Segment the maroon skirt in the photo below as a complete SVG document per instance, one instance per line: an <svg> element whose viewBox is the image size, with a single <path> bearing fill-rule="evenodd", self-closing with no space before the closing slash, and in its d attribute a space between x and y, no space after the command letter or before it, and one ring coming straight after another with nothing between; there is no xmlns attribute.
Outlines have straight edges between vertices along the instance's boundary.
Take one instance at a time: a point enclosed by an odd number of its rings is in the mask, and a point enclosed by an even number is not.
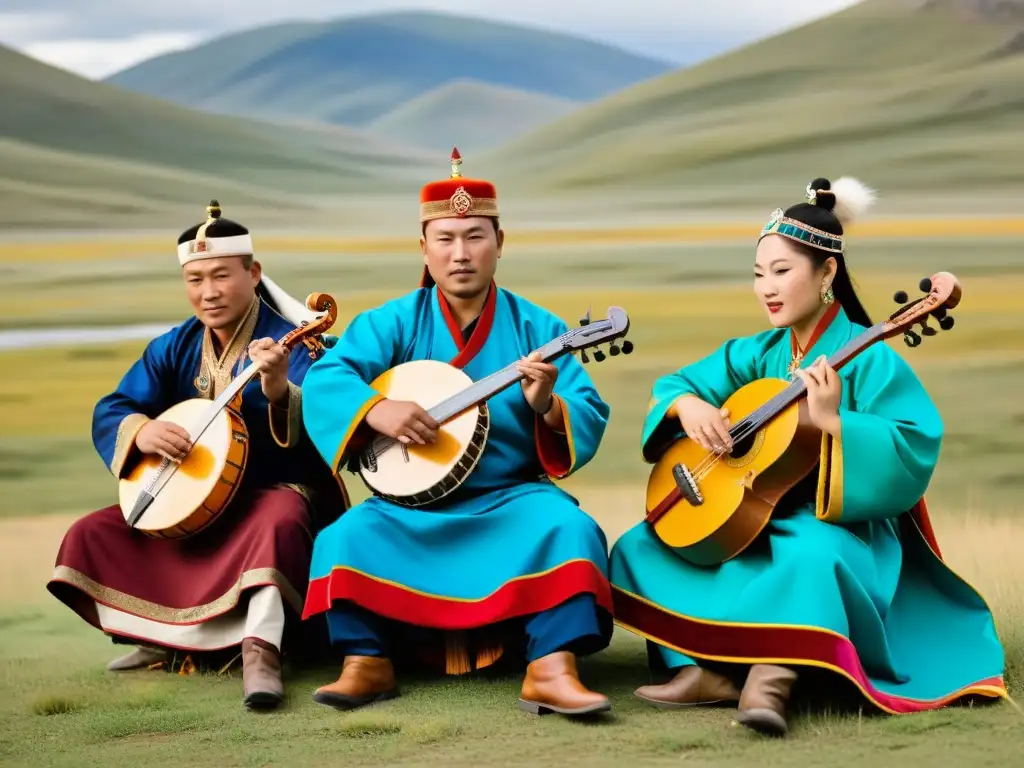
<svg viewBox="0 0 1024 768"><path fill-rule="evenodd" d="M279 587L287 613L300 618L308 580L313 537L309 504L305 497L292 488L280 487L255 491L237 498L222 518L211 527L185 540L163 540L151 538L128 527L120 507L116 505L91 513L75 522L64 537L47 590L91 624L101 629L96 603L161 623L185 625L203 623L234 609L250 590L269 585Z"/></svg>

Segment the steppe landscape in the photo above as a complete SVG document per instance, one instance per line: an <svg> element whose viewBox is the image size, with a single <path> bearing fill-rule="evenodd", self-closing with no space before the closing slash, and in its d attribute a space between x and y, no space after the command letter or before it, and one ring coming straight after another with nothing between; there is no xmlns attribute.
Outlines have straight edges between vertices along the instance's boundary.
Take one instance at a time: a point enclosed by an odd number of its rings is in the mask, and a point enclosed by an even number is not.
<svg viewBox="0 0 1024 768"><path fill-rule="evenodd" d="M409 680L399 701L343 716L312 703L311 692L337 669L286 670L287 706L276 715L257 718L241 707L239 673L183 677L155 671L113 675L103 668L118 650L51 597L44 588L62 535L75 518L116 500L116 485L90 444L91 408L119 379L150 338L189 314L173 250L179 232L200 220L210 197L251 230L265 271L296 297L325 290L342 304L337 330L360 311L415 287L419 272L417 204L420 184L447 175L452 144L464 151L463 173L497 182L507 239L498 282L554 310L570 324L615 304L628 310L636 352L589 367L613 414L604 444L594 463L565 484L614 539L642 517L647 468L638 455L640 427L653 379L707 354L728 337L756 332L766 325L749 281L755 236L772 208L798 202L810 178L854 175L879 191L878 207L850 233L849 264L873 319L893 311L892 294L941 269L956 273L965 289L955 328L913 349L889 341L913 366L944 415L944 447L928 500L948 562L983 593L996 613L1012 697L1024 672L1023 413L1018 387L1024 380L1024 142L1024 1L869 0L844 11L684 69L580 39L492 22L412 13L253 29L187 52L160 56L100 82L89 81L0 46L0 488L0 764L122 767L177 762L195 766L406 765L770 765L1011 764L1024 747L1024 716L1013 701L897 717L799 704L790 740L770 743L731 726L728 710L675 712L650 709L629 695L648 679L643 641L619 629L609 650L581 664L585 681L613 697L615 715L605 726L526 717L515 708L520 678ZM452 68L439 49L480 64ZM344 476L354 498L367 494L357 476Z"/></svg>

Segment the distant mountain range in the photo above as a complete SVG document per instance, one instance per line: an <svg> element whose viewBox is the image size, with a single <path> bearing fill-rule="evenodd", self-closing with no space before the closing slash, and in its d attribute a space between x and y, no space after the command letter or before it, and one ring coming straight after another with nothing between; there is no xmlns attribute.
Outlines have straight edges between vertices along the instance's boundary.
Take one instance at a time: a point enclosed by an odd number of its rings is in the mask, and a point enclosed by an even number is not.
<svg viewBox="0 0 1024 768"><path fill-rule="evenodd" d="M331 23L289 23L260 28L215 38L191 49L158 56L109 77L106 82L205 111L274 120L305 120L357 127L385 128L387 136L405 144L431 146L456 143L437 134L463 123L473 136L468 144L493 146L565 113L573 105L596 100L673 69L671 63L632 54L612 46L569 35L481 19L429 12L396 12L345 18ZM472 125L477 122L489 126L485 132Z"/></svg>
<svg viewBox="0 0 1024 768"><path fill-rule="evenodd" d="M408 186L438 171L438 161L426 165L426 156L354 130L335 126L278 125L200 112L102 83L89 81L0 46L0 199L0 227L30 227L42 224L91 227L116 221L126 230L165 221L187 222L196 217L210 197L230 201L233 211L260 210L270 220L285 223L295 211L307 209L319 201L356 193L366 196Z"/></svg>
<svg viewBox="0 0 1024 768"><path fill-rule="evenodd" d="M844 11L696 65L640 84L577 110L477 159L506 184L561 194L582 190L628 188L623 203L649 189L696 206L744 205L798 191L815 176L856 175L890 193L955 194L986 197L991 205L1002 205L999 189L1024 190L1024 0L869 0Z"/></svg>
<svg viewBox="0 0 1024 768"><path fill-rule="evenodd" d="M708 208L765 206L765 200L787 201L815 176L857 175L883 193L946 196L980 209L1013 207L1024 191L1021 130L1024 102L1024 0L868 0L850 9L683 70L660 74L667 66L574 38L497 24L421 14L391 14L323 25L286 25L230 36L187 53L160 57L98 84L0 47L0 227L176 226L194 219L209 197L221 199L240 219L258 215L263 226L373 227L393 214L396 193L409 203L393 222L415 216L415 193L422 182L444 175L453 143L467 154L467 172L494 177L513 206L524 200L553 217L551 201L623 221L632 212L663 216ZM165 99L136 92L142 83ZM133 90L112 83L135 79Z"/></svg>

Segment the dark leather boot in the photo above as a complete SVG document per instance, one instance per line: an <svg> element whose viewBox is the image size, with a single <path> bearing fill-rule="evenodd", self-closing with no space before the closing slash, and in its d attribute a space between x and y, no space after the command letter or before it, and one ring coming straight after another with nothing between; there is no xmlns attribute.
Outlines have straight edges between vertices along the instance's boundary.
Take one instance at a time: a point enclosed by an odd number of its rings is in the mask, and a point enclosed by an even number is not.
<svg viewBox="0 0 1024 768"><path fill-rule="evenodd" d="M607 697L588 690L579 680L575 656L571 652L561 651L542 657L529 664L521 692L520 707L529 713L541 715L553 713L568 715L586 715L609 710L611 706Z"/></svg>
<svg viewBox="0 0 1024 768"><path fill-rule="evenodd" d="M797 672L787 667L764 664L752 665L741 695L737 717L739 723L764 735L783 736L788 732L786 710L792 686L797 678Z"/></svg>
<svg viewBox="0 0 1024 768"><path fill-rule="evenodd" d="M341 710L350 710L370 704L399 697L399 693L392 664L388 658L363 656L350 656L345 658L341 674L336 682L319 688L314 694L313 701Z"/></svg>
<svg viewBox="0 0 1024 768"><path fill-rule="evenodd" d="M663 684L644 686L637 689L633 695L657 707L664 708L672 708L730 703L734 703L740 701L740 692L728 678L695 665L684 666L671 680Z"/></svg>
<svg viewBox="0 0 1024 768"><path fill-rule="evenodd" d="M242 643L244 705L250 709L274 709L284 700L284 692L281 674L280 652L274 646L261 640L253 638L245 638Z"/></svg>

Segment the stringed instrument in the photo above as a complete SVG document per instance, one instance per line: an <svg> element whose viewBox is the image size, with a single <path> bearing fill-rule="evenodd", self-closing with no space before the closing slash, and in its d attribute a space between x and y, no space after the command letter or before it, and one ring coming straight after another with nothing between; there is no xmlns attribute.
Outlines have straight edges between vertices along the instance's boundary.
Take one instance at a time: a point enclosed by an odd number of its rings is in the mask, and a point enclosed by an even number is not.
<svg viewBox="0 0 1024 768"><path fill-rule="evenodd" d="M388 399L412 401L424 408L439 425L435 444L407 444L379 434L357 455L359 474L369 489L379 497L402 506L417 507L440 500L460 487L475 469L485 449L489 430L489 416L486 401L522 379L515 362L475 383L460 369L441 361L419 360L398 365L383 373L371 383L371 387ZM626 336L629 326L628 316L620 307L610 307L606 319L591 321L588 314L581 321L581 327L569 330L538 349L542 361L549 362L576 351L581 351L581 361L587 363L586 349L610 341L609 354L630 354L634 346L627 340L619 348L613 340ZM593 354L596 362L605 359L605 353L599 350Z"/></svg>
<svg viewBox="0 0 1024 768"><path fill-rule="evenodd" d="M721 456L703 449L698 442L684 436L671 445L657 461L649 477L646 494L646 520L659 539L687 561L697 565L714 565L729 560L744 551L767 525L780 499L819 464L822 434L810 421L805 385L799 377L791 381L767 377L742 386L723 405L730 413L733 450ZM923 339L911 329L919 322L924 336L936 335L936 329L927 325L928 316L933 316L944 331L953 328L953 318L947 313L958 305L963 291L954 275L941 271L919 283L925 296L903 306L886 320L864 330L827 360L837 372L867 347L902 332L907 346L917 347ZM908 297L902 290L895 295L897 303L904 304Z"/></svg>
<svg viewBox="0 0 1024 768"><path fill-rule="evenodd" d="M215 400L193 398L180 402L163 412L157 419L181 425L189 434L193 446L180 464L158 455L142 454L128 474L119 481L119 502L128 525L153 538L180 539L197 534L215 522L227 508L241 484L249 451L249 435L241 414L243 388L259 373L260 364L252 362L238 375ZM290 350L300 342L308 348L310 357L315 360L323 345L319 335L333 326L337 316L336 302L330 295L318 293L307 296L306 307L323 315L286 334L278 343Z"/></svg>

